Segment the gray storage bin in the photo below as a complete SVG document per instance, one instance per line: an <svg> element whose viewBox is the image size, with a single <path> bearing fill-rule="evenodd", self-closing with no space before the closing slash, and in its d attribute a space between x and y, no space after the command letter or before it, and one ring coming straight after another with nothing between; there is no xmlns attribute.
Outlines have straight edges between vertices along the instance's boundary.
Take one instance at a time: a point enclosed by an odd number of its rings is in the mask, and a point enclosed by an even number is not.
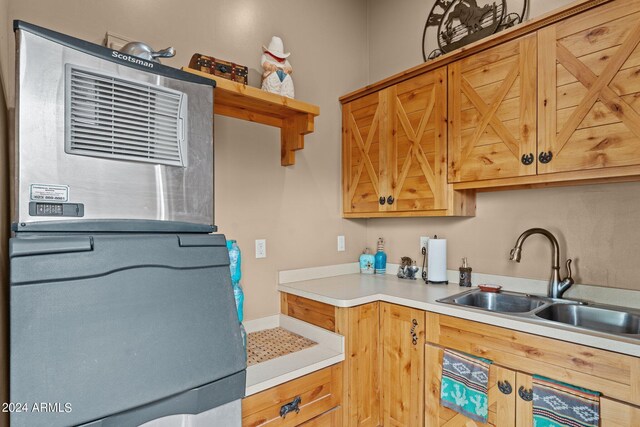
<svg viewBox="0 0 640 427"><path fill-rule="evenodd" d="M10 401L15 402L66 404L71 404L71 412L11 413L12 427L65 426L94 422L98 425L136 425L153 418L170 414L199 412L243 397L246 362L229 274L229 261L224 236L216 235L62 233L53 235L19 236L10 240ZM119 413L122 424L99 419Z"/></svg>

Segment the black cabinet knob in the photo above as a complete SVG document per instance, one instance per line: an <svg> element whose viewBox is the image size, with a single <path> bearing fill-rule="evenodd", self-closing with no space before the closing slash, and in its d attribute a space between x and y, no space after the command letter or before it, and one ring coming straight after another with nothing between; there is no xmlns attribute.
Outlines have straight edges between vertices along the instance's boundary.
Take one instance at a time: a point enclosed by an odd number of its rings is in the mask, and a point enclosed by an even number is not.
<svg viewBox="0 0 640 427"><path fill-rule="evenodd" d="M380 205L384 205L386 202L386 200L384 196L381 196L379 199L379 203Z"/></svg>
<svg viewBox="0 0 640 427"><path fill-rule="evenodd" d="M513 389L512 388L511 384L507 381L505 380L504 382L500 381L497 382L498 389L504 394L507 395L511 394Z"/></svg>
<svg viewBox="0 0 640 427"><path fill-rule="evenodd" d="M387 204L392 205L394 203L394 199L393 196L388 196L387 200Z"/></svg>
<svg viewBox="0 0 640 427"><path fill-rule="evenodd" d="M549 163L552 159L553 157L553 153L550 151L546 152L542 152L540 153L538 158L539 162L545 164Z"/></svg>
<svg viewBox="0 0 640 427"><path fill-rule="evenodd" d="M533 399L533 393L531 389L525 389L524 386L521 386L518 391L518 393L521 399L525 401L532 401Z"/></svg>
<svg viewBox="0 0 640 427"><path fill-rule="evenodd" d="M521 160L522 164L527 165L531 165L533 162L535 158L532 152L528 154L523 154Z"/></svg>

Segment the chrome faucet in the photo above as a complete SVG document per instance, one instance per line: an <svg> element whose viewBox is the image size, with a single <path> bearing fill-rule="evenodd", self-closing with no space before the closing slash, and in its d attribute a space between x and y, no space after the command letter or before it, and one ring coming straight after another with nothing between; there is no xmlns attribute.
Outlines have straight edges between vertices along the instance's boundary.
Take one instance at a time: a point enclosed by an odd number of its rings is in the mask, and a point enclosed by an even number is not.
<svg viewBox="0 0 640 427"><path fill-rule="evenodd" d="M560 279L560 254L558 241L553 234L546 230L541 228L533 228L527 230L520 235L515 246L510 253L510 260L520 262L521 258L522 245L527 238L533 234L542 234L548 238L552 245L553 252L552 257L551 276L548 287L548 297L555 298L562 298L563 293L575 282L572 278L571 265L572 259L567 259L566 264L568 275L565 279Z"/></svg>

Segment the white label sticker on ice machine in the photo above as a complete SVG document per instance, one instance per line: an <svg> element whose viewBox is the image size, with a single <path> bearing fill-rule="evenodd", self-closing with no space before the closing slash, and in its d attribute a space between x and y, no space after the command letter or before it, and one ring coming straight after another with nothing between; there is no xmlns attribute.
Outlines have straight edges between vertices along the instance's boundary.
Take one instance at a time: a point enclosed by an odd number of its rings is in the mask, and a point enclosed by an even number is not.
<svg viewBox="0 0 640 427"><path fill-rule="evenodd" d="M30 201L45 201L64 202L68 202L69 198L69 186L63 185L34 184L30 184Z"/></svg>

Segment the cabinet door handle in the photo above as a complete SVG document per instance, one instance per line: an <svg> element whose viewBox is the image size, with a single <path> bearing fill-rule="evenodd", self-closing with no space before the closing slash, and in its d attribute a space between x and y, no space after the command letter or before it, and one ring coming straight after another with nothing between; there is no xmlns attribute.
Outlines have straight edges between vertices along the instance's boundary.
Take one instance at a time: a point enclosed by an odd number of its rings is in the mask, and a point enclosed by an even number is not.
<svg viewBox="0 0 640 427"><path fill-rule="evenodd" d="M380 205L384 205L386 202L386 200L384 196L381 196L379 199L379 203Z"/></svg>
<svg viewBox="0 0 640 427"><path fill-rule="evenodd" d="M550 151L546 152L540 152L538 159L540 162L541 163L545 164L549 163L552 159L553 157L553 153Z"/></svg>
<svg viewBox="0 0 640 427"><path fill-rule="evenodd" d="M387 204L392 205L394 203L394 199L393 196L388 196L387 200Z"/></svg>
<svg viewBox="0 0 640 427"><path fill-rule="evenodd" d="M533 153L528 153L530 154L523 154L521 160L522 164L525 165L530 165L532 164L534 160L534 156Z"/></svg>
<svg viewBox="0 0 640 427"><path fill-rule="evenodd" d="M531 389L525 389L523 385L518 389L518 393L521 399L525 401L532 401L533 399L533 393Z"/></svg>
<svg viewBox="0 0 640 427"><path fill-rule="evenodd" d="M282 406L279 413L282 418L284 419L288 413L292 412L299 413L300 411L299 404L300 406L301 400L301 396L296 396L293 401Z"/></svg>
<svg viewBox="0 0 640 427"><path fill-rule="evenodd" d="M507 381L505 380L504 382L500 381L497 382L498 389L504 394L507 395L511 394L513 390L511 384Z"/></svg>
<svg viewBox="0 0 640 427"><path fill-rule="evenodd" d="M416 319L412 319L412 328L411 326L410 332L412 339L412 343L414 346L417 345L418 339L418 337L415 331L418 325L418 323Z"/></svg>

